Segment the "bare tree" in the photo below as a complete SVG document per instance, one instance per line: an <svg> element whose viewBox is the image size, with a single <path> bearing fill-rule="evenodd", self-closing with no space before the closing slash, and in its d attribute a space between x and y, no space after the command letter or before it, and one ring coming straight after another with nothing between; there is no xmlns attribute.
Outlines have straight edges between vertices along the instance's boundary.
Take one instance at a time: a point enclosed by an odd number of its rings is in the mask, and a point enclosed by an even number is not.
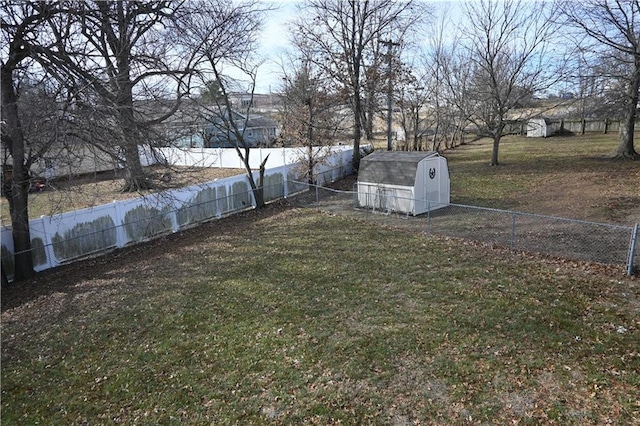
<svg viewBox="0 0 640 426"><path fill-rule="evenodd" d="M321 148L330 144L342 130L342 122L340 110L341 103L337 94L330 90L331 85L322 80L322 75L313 69L313 64L307 57L299 61L291 60L289 66L283 67L284 83L282 93L282 123L281 140L287 145L300 147L305 151L301 157L308 183L313 184L316 180L314 171L317 165L323 163L327 158L329 150Z"/></svg>
<svg viewBox="0 0 640 426"><path fill-rule="evenodd" d="M2 193L9 200L14 248L14 280L19 281L34 275L31 247L28 207L28 195L30 184L29 168L46 147L42 143L35 151L30 150L29 140L23 124L24 118L19 105L20 93L20 83L25 81L25 73L33 71L31 56L34 50L43 41L38 37L43 24L61 11L58 4L42 2L3 2L0 12L3 48L1 49L0 80L2 127L2 144L7 147L12 159L11 174L5 166L3 172Z"/></svg>
<svg viewBox="0 0 640 426"><path fill-rule="evenodd" d="M222 0L212 1L192 1L188 5L192 12L185 15L180 21L180 27L175 44L193 54L192 77L194 86L200 85L204 89L211 88L211 82L215 81L215 96L205 96L206 103L199 104L199 111L204 121L215 127L233 147L241 160L255 200L257 209L265 205L263 185L265 168L268 156L263 161L259 168L259 177L257 182L254 178L250 163L251 144L246 134L255 87L257 69L260 63L255 54L258 35L268 6L258 1L232 3ZM250 94L243 115L235 111L231 99L234 88Z"/></svg>
<svg viewBox="0 0 640 426"><path fill-rule="evenodd" d="M364 98L367 91L371 94L375 87L371 79L365 86L366 78L377 79L381 74L372 70L367 73L367 62L374 68L382 63L379 58L381 41L393 38L397 42L401 42L409 28L423 16L426 10L424 6L411 1L398 2L391 0L372 1L368 0L310 0L304 5L302 16L294 25L294 44L303 45L312 52L312 59L323 72L339 85L343 95L353 114L353 166L357 170L360 160L360 144L367 113L366 109L373 110L373 98L368 96L369 107L365 108Z"/></svg>
<svg viewBox="0 0 640 426"><path fill-rule="evenodd" d="M430 132L433 150L438 150L443 143L446 148L452 148L464 141L465 129L469 121L465 111L467 111L464 93L467 79L467 68L456 62L454 54L461 44L457 33L451 34L450 28L455 25L450 18L448 10L444 9L438 19L434 20L430 30L432 35L429 39L424 54L421 58L424 78L424 85L430 95L427 111L431 118L432 128Z"/></svg>
<svg viewBox="0 0 640 426"><path fill-rule="evenodd" d="M572 66L575 70L562 88L558 92L551 95L552 98L561 98L578 116L583 122L588 119L618 119L625 116L626 102L624 97L618 95L626 90L627 84L625 64L621 63L608 55L595 55L591 52L582 50L574 58Z"/></svg>
<svg viewBox="0 0 640 426"><path fill-rule="evenodd" d="M640 81L640 0L586 0L578 2L560 0L556 5L566 19L566 23L577 29L595 42L584 47L594 53L605 54L616 62L615 68L625 70L619 77L623 78L626 84L626 89L620 91L624 102L623 123L620 129L620 137L616 155L619 158L636 159L640 158L634 147L634 133L639 101Z"/></svg>
<svg viewBox="0 0 640 426"><path fill-rule="evenodd" d="M385 53L383 49L384 45L379 39L372 47L365 57L362 88L363 96L362 118L361 119L365 136L367 140L374 140L374 121L376 116L382 113L383 105L387 104L383 100L386 89L384 86L389 71L385 69Z"/></svg>
<svg viewBox="0 0 640 426"><path fill-rule="evenodd" d="M421 58L409 65L404 65L401 72L396 79L396 105L398 109L399 120L404 132L406 140L405 150L416 151L425 149L422 142L424 135L430 132L431 124L438 123L434 118L431 103L435 97L435 83L432 67Z"/></svg>
<svg viewBox="0 0 640 426"><path fill-rule="evenodd" d="M562 78L562 73L550 49L554 28L550 16L551 12L546 3L520 0L480 0L466 3L465 11L468 25L463 31L463 48L458 59L458 72L465 68L466 78L459 80L466 85L457 89L464 103L459 105L471 122L479 136L489 137L494 141L490 165L499 165L499 144L511 121L526 119L526 114L518 116L514 112L525 113L519 107L536 93L550 87Z"/></svg>
<svg viewBox="0 0 640 426"><path fill-rule="evenodd" d="M55 38L55 44L35 49L34 53L47 69L60 79L72 85L78 104L102 117L100 129L107 134L94 132L94 127L84 128L86 138L105 141L102 147L123 163L125 174L125 185L122 191L138 191L154 187L141 165L139 150L141 145L154 143L151 135L153 127L161 123L173 114L186 87L183 80L187 74L188 66L176 56L169 43L169 33L175 28L172 24L182 6L180 2L158 1L139 2L109 1L70 2L68 11L58 19L49 19L43 30Z"/></svg>

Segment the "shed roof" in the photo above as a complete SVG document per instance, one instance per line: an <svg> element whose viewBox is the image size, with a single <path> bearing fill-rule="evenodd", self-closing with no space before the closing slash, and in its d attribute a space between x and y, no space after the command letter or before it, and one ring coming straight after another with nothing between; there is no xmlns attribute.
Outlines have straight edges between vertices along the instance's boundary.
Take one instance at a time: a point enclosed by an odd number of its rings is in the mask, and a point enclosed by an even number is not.
<svg viewBox="0 0 640 426"><path fill-rule="evenodd" d="M358 174L358 181L363 182L379 183L403 186L414 186L418 163L426 158L440 155L436 151L424 152L386 151L377 151L367 156L362 158Z"/></svg>
<svg viewBox="0 0 640 426"><path fill-rule="evenodd" d="M551 119L550 119L546 117L537 117L529 119L529 122L538 122L542 121L547 125L551 125L552 123Z"/></svg>

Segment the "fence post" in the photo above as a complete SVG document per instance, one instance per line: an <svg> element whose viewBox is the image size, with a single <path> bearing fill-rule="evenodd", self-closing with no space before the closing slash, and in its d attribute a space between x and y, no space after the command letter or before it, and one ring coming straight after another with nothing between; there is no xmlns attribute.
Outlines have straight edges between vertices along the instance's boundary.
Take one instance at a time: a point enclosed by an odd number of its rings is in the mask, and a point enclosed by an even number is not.
<svg viewBox="0 0 640 426"><path fill-rule="evenodd" d="M427 232L430 232L431 225L430 220L430 214L431 210L430 205L431 203L428 199L427 201Z"/></svg>
<svg viewBox="0 0 640 426"><path fill-rule="evenodd" d="M514 248L515 244L515 235L516 221L517 213L513 211L512 222L511 230L510 243L510 250L511 252Z"/></svg>
<svg viewBox="0 0 640 426"><path fill-rule="evenodd" d="M40 218L42 226L43 240L44 249L47 262L47 266L42 269L46 269L53 268L59 265L55 257L51 237L51 233L49 227L47 223L51 224L51 216L47 216L41 215ZM33 227L30 223L30 229ZM49 221L45 221L46 218Z"/></svg>
<svg viewBox="0 0 640 426"><path fill-rule="evenodd" d="M120 248L124 247L128 242L128 237L127 237L124 225L124 217L122 205L124 201L119 201L113 200L112 204L113 208L113 215L116 228L116 247Z"/></svg>
<svg viewBox="0 0 640 426"><path fill-rule="evenodd" d="M175 190L170 192L172 198L168 204L169 210L167 214L170 216L171 224L171 231L174 233L178 232L180 228L178 217L178 212L179 206L178 208L177 197L173 195L179 191Z"/></svg>
<svg viewBox="0 0 640 426"><path fill-rule="evenodd" d="M631 237L627 267L627 275L632 276L634 273L634 259L635 249L637 241L639 230L639 226L640 224L636 223L633 229Z"/></svg>

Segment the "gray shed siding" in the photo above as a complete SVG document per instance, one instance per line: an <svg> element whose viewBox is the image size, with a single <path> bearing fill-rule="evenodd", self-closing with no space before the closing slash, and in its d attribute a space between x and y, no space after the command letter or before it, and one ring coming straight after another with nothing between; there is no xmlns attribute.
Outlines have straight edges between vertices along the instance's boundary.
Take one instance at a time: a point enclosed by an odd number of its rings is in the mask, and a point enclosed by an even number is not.
<svg viewBox="0 0 640 426"><path fill-rule="evenodd" d="M379 151L362 158L358 174L358 180L364 182L414 187L416 180L416 175L419 162L427 158L438 154L435 152L427 152Z"/></svg>

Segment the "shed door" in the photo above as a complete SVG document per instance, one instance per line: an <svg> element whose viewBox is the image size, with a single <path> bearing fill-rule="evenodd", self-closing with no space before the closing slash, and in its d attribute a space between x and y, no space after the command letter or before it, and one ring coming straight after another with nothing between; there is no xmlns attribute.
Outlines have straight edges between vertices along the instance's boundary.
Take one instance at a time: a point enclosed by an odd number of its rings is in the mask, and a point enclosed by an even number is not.
<svg viewBox="0 0 640 426"><path fill-rule="evenodd" d="M440 178L439 173L440 172L439 167L438 161L431 160L426 162L425 178L426 180L425 188L426 194L426 200L432 203L439 201L439 187L438 183Z"/></svg>
<svg viewBox="0 0 640 426"><path fill-rule="evenodd" d="M374 209L382 211L391 211L393 208L394 191L392 189L381 186L376 189L376 192L374 202Z"/></svg>

